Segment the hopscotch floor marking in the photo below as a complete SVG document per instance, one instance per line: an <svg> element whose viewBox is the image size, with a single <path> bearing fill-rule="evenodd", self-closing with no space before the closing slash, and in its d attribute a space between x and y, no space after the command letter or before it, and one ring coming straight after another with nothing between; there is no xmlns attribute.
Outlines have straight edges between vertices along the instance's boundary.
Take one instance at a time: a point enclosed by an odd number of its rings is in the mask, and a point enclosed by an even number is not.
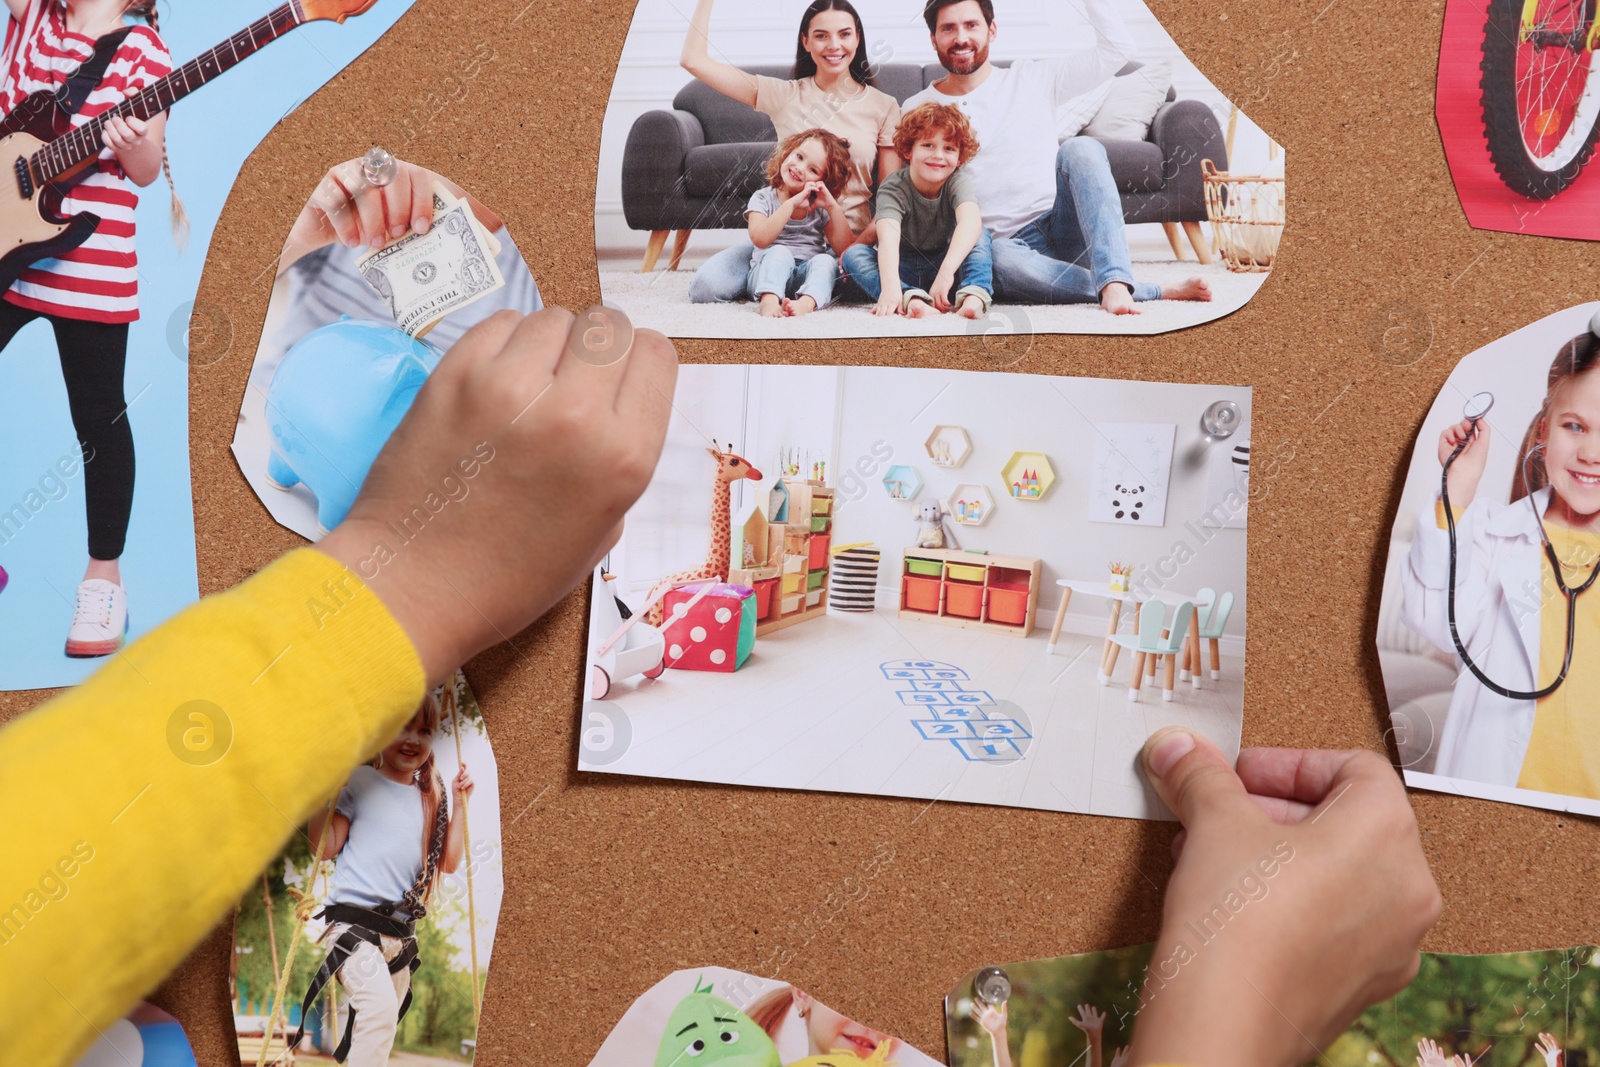
<svg viewBox="0 0 1600 1067"><path fill-rule="evenodd" d="M930 660L894 660L879 665L885 678L899 686L896 692L902 704L924 710L932 718L913 718L910 723L924 740L950 743L967 761L1012 763L1025 758L1025 751L1016 741L1032 738L1026 727L1015 719L992 714L997 704L989 692L966 687L971 680L966 671L949 664Z"/></svg>

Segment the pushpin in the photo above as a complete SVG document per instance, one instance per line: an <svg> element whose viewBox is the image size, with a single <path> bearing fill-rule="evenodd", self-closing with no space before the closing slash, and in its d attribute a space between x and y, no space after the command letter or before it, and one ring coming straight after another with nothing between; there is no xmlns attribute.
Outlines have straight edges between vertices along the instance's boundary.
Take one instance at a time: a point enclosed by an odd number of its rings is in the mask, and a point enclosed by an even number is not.
<svg viewBox="0 0 1600 1067"><path fill-rule="evenodd" d="M974 978L974 993L979 1001L989 1006L998 1007L1004 1006L1009 999L1012 989L1009 977L1003 968L991 966L981 969Z"/></svg>
<svg viewBox="0 0 1600 1067"><path fill-rule="evenodd" d="M1600 338L1600 311L1597 311L1590 321L1590 331L1598 338Z"/></svg>
<svg viewBox="0 0 1600 1067"><path fill-rule="evenodd" d="M1202 430L1209 437L1215 439L1224 439L1231 436L1240 425L1242 418L1242 412L1238 405L1231 401L1223 400L1212 403L1204 412L1201 419Z"/></svg>
<svg viewBox="0 0 1600 1067"><path fill-rule="evenodd" d="M362 158L362 174L367 183L376 187L384 187L392 183L398 174L398 162L393 155L381 147L373 147Z"/></svg>

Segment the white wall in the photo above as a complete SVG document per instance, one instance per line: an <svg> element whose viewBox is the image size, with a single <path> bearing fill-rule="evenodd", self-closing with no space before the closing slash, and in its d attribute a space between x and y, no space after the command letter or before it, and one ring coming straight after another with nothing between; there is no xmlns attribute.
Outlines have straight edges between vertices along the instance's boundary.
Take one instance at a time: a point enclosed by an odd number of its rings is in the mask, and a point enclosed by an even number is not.
<svg viewBox="0 0 1600 1067"><path fill-rule="evenodd" d="M875 541L884 551L879 605L894 603L900 552L915 541L912 504L890 500L880 481L891 464L914 465L923 481L922 498L943 498L957 483L982 482L996 499L994 516L982 527L952 526L961 547L1040 558L1044 562L1041 611L1053 613L1060 595L1053 582L1063 576L1099 581L1113 558L1134 563L1144 574L1185 543L1194 555L1165 585L1191 595L1203 587L1235 591L1237 601L1228 633L1242 639L1245 629L1246 530L1200 530L1205 505L1207 447L1198 425L1201 413L1213 400L1232 399L1249 414L1251 391L1243 387L1203 386L917 369L691 365L681 369L666 455L644 497L629 516L628 532L610 564L632 600L662 575L699 563L707 549L711 464L703 452L710 436L729 441L767 477L755 494L734 503L736 518L776 479L777 448L799 446L827 458L829 483L839 491L833 543ZM1165 526L1152 528L1088 522L1088 467L1095 440L1094 422L1172 423L1178 426ZM1045 451L1059 480L1041 502L1013 502L1003 488L999 471L1017 450ZM923 446L936 424L961 424L973 440L973 453L960 469L934 468ZM1070 610L1069 627L1084 632L1103 630L1106 601L1077 596ZM854 483L845 476L851 470L872 472Z"/></svg>
<svg viewBox="0 0 1600 1067"><path fill-rule="evenodd" d="M603 127L597 187L596 240L601 255L641 250L646 237L628 229L622 217L620 177L624 144L635 119L648 111L670 107L672 99L691 77L678 64L694 0L640 0L620 61ZM810 0L724 0L713 16L710 35L714 56L738 65L792 63L799 19ZM996 19L1001 31L994 55L997 60L1063 55L1091 31L1083 17L1081 0L999 0ZM936 61L922 17L923 0L862 0L857 5L867 26L870 55L890 55L893 62L931 63ZM1140 43L1138 59L1171 58L1174 63L1174 80L1179 99L1200 99L1213 108L1225 130L1231 105L1185 56L1141 0L1124 0L1128 24ZM1235 146L1235 170L1255 172L1266 165L1266 136L1242 117ZM696 236L692 249L702 253L722 246L714 232Z"/></svg>

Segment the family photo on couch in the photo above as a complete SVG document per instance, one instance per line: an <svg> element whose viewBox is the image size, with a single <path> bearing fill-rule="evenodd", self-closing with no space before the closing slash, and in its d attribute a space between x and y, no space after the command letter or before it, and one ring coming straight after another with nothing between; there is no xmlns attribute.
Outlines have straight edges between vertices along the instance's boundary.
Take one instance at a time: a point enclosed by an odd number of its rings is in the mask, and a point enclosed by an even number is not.
<svg viewBox="0 0 1600 1067"><path fill-rule="evenodd" d="M1156 333L1213 320L1247 303L1272 267L1283 226L1283 151L1200 75L1138 0L1091 0L1063 7L1036 0L868 0L814 0L794 21L789 4L720 11L714 0L699 0L687 18L667 0L641 0L623 53L603 132L596 230L603 293L636 321L675 336L761 337L983 332L997 320L1020 332Z"/></svg>

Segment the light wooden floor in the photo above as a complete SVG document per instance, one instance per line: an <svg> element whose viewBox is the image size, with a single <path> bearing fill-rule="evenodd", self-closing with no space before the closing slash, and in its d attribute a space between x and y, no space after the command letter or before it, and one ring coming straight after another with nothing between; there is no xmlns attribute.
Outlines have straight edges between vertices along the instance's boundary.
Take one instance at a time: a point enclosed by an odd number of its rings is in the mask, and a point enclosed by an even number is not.
<svg viewBox="0 0 1600 1067"><path fill-rule="evenodd" d="M1243 659L1224 657L1221 681L1205 680L1201 691L1181 682L1172 702L1147 680L1140 703L1126 699L1132 658L1124 653L1110 685L1097 684L1101 639L1064 634L1054 656L1044 652L1049 627L1037 629L1027 640L900 619L882 611L863 615L836 613L761 638L746 665L733 675L670 670L655 682L638 677L615 687L608 702L626 711L633 731L629 749L619 760L596 770L646 776L772 787L890 795L1146 818L1171 818L1135 770L1138 751L1147 735L1166 725L1186 725L1215 740L1230 756L1238 751L1242 725ZM983 691L1015 708L1032 735L1021 758L1008 763L970 762L949 741L925 740L912 721L934 719L926 709L903 705L898 691L909 687L885 676L879 665L908 658L948 663L968 673L963 689Z"/></svg>

